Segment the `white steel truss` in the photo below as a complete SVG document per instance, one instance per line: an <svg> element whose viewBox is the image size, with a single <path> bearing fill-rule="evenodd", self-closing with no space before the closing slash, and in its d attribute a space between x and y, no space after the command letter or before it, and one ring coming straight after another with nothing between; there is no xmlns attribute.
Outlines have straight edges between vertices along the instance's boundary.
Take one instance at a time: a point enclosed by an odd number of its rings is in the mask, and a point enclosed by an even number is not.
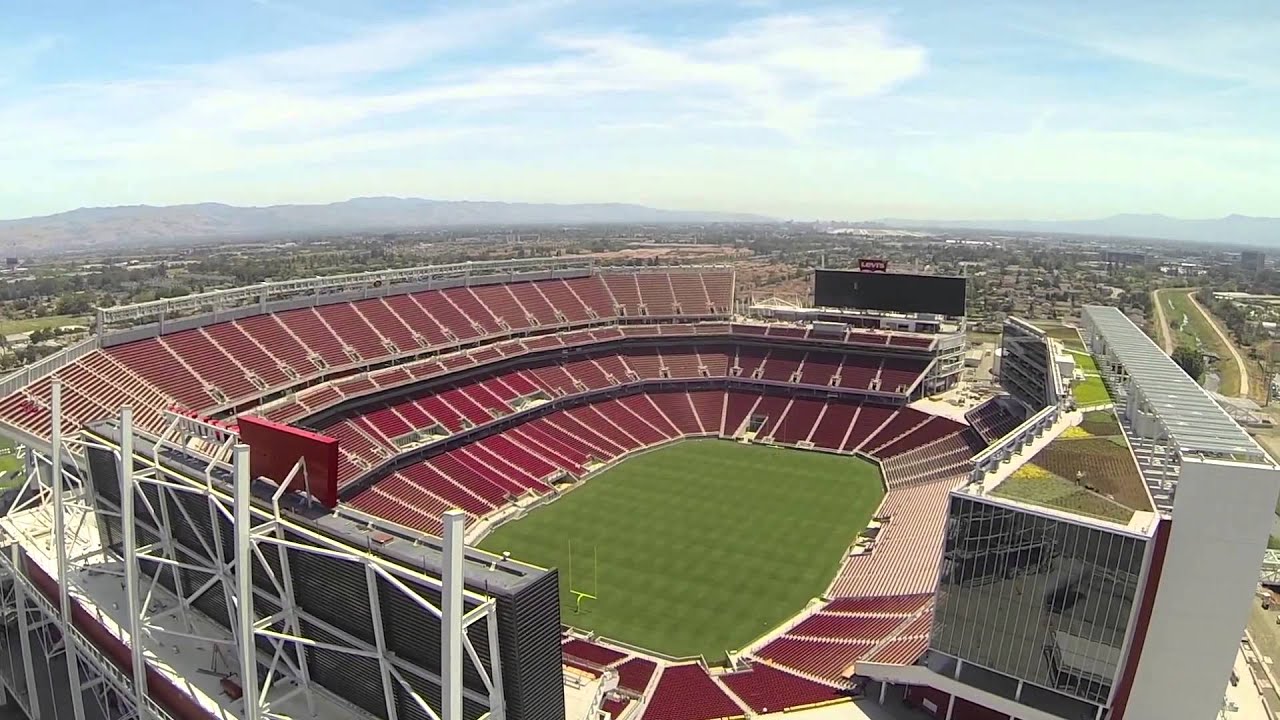
<svg viewBox="0 0 1280 720"><path fill-rule="evenodd" d="M80 483L79 472L64 472L68 483L50 482L51 469L76 456L59 442L60 387L53 381L54 452L47 456L28 450L27 486L13 512L43 509L52 512L56 543L58 597L50 603L23 573L23 544L14 541L0 557L0 569L14 580L0 597L7 618L12 612L23 625L25 686L33 683L27 632L44 627L73 642L65 645L66 673L73 687L98 690L115 713L86 712L77 693L72 693L75 720L171 717L147 692L148 653L177 637L215 647L237 673L241 698L233 714L250 720L295 718L281 707L305 705L306 717L326 717L318 705L341 708L343 718L367 714L342 697L340 688L327 688L311 679L309 653L323 650L377 661L385 704L378 715L397 720L399 700L411 702L432 720L462 720L463 696L488 708L488 720L505 718L496 600L464 588L461 514L445 513L446 537L442 579L421 573L293 522L280 509L288 481L276 487L268 509L250 502L249 450L229 428L173 413L162 437L134 433L131 408L121 408L118 445L86 435L70 445L109 451L114 456L121 479L119 508ZM307 612L295 602L290 554L305 553L361 567L368 594L373 643L362 640ZM132 663L123 671L64 617L70 617L68 585L82 571L111 572L122 574L127 596L127 631ZM389 591L403 596L441 626L443 668L439 676L395 655L387 645L381 608ZM69 509L81 525L90 513L100 521L113 518L120 523L123 553L105 547L91 555L74 552L66 541L82 531L66 525ZM221 594L231 633L209 632L213 625L195 605L207 593ZM195 506L215 530L207 537L196 534L197 547L188 546L174 530L179 524L200 528L190 513ZM163 462L165 451L204 461L203 477ZM486 624L488 648L475 646L465 630L480 621ZM468 661L482 682L484 693L463 686L463 668ZM414 686L425 684L441 686L441 707L433 706ZM233 528L234 542L225 542L219 527ZM416 589L426 588L440 594L439 604ZM317 628L327 640L307 636L307 627ZM33 719L43 717L38 706L26 708ZM231 469L232 489L219 479ZM138 532L158 540L140 545ZM135 439L150 446L150 452L140 452ZM488 651L489 671L479 653ZM306 476L301 460L293 470ZM39 701L29 692L28 706Z"/></svg>
<svg viewBox="0 0 1280 720"><path fill-rule="evenodd" d="M68 711L74 719L101 718L108 720L128 720L145 717L166 720L172 717L144 693L140 705L131 680L69 619L72 601L66 584L59 582L55 599L48 598L26 572L27 557L19 539L3 532L0 559L0 611L5 619L5 645L9 645L10 624L16 624L22 656L22 675L10 678L13 697L32 720L66 717ZM51 453L43 454L24 447L23 481L8 515L46 510L59 569L64 569L88 559L78 553L68 554L92 529L85 526L88 509L75 450L78 440L64 442L62 434L60 383L55 380L51 387L52 431ZM67 514L77 518L68 526Z"/></svg>

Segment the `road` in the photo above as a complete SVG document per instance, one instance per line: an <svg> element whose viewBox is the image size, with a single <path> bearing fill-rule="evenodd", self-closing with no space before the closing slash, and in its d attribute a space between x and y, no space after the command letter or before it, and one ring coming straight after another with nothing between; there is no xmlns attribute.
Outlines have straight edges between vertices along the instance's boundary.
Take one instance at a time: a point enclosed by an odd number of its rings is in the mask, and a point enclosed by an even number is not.
<svg viewBox="0 0 1280 720"><path fill-rule="evenodd" d="M1152 303L1155 313L1155 320L1158 334L1162 346L1165 353L1171 355L1174 348L1171 329L1166 318L1164 310L1164 304L1161 299L1159 290L1152 290Z"/></svg>
<svg viewBox="0 0 1280 720"><path fill-rule="evenodd" d="M1202 314L1218 336L1223 345L1228 349L1238 369L1239 375L1239 389L1236 396L1247 398L1250 390L1248 368L1244 359L1229 336L1214 316L1205 308L1201 305L1196 297L1195 293L1190 293L1189 298L1194 307Z"/></svg>
<svg viewBox="0 0 1280 720"><path fill-rule="evenodd" d="M1262 610L1259 603L1256 599L1251 602L1251 611L1246 627L1253 657L1249 665L1257 672L1259 679L1266 679L1259 687L1260 694L1267 706L1272 709L1280 708L1280 698L1277 694L1273 679L1276 673L1275 662L1280 659L1280 635L1276 621L1277 614L1275 610Z"/></svg>

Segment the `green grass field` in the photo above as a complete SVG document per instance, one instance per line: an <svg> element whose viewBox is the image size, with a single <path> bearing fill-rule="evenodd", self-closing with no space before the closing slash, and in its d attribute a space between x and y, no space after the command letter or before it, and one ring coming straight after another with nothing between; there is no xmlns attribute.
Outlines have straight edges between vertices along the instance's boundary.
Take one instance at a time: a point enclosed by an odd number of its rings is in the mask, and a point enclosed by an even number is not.
<svg viewBox="0 0 1280 720"><path fill-rule="evenodd" d="M737 444L719 440L683 441L625 461L558 500L494 531L480 546L492 552L510 551L516 559L560 570L562 619L565 623L672 656L702 655L713 663L787 619L824 590L834 576L846 548L865 527L884 493L878 470L865 460L816 452ZM569 541L573 544L573 589L591 593L598 582L597 600L585 600L578 615L569 588ZM598 578L593 577L593 551L598 558Z"/></svg>
<svg viewBox="0 0 1280 720"><path fill-rule="evenodd" d="M7 454L0 455L0 489L6 489L18 484L22 481L21 473L16 472L22 469L22 462L12 453L15 443L7 437L0 436L0 449L9 450Z"/></svg>
<svg viewBox="0 0 1280 720"><path fill-rule="evenodd" d="M1151 507L1142 478L1131 457L1119 423L1111 410L1086 413L1080 425L1068 429L994 489L993 494L1025 502L1072 511L1127 524L1136 511L1150 511Z"/></svg>
<svg viewBox="0 0 1280 720"><path fill-rule="evenodd" d="M1187 318L1186 326L1176 334L1176 343L1188 345L1193 348L1199 347L1215 354L1220 358L1216 368L1221 382L1217 392L1234 397L1239 391L1240 384L1239 369L1233 361L1229 348L1221 340L1206 317L1192 302L1190 295L1195 292L1195 288L1185 290L1171 291L1162 294L1162 298L1172 306L1166 305L1166 317L1173 319Z"/></svg>
<svg viewBox="0 0 1280 720"><path fill-rule="evenodd" d="M14 334L34 331L38 329L56 327L67 325L88 325L90 319L86 317L69 315L55 315L33 318L0 318L0 335Z"/></svg>
<svg viewBox="0 0 1280 720"><path fill-rule="evenodd" d="M1072 392L1078 406L1085 407L1113 401L1100 375L1095 361L1091 355L1086 352L1071 351L1076 363L1086 376L1085 380L1073 386Z"/></svg>
<svg viewBox="0 0 1280 720"><path fill-rule="evenodd" d="M1078 351L1085 351L1086 349L1077 328L1059 323L1048 321L1035 321L1033 324L1049 336L1062 342L1067 349Z"/></svg>

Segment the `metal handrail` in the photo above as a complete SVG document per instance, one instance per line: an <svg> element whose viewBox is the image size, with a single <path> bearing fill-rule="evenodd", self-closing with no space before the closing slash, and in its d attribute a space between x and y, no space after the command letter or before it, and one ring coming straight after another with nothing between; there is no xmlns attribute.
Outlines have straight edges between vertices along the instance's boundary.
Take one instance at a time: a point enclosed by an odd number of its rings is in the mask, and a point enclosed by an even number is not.
<svg viewBox="0 0 1280 720"><path fill-rule="evenodd" d="M45 376L83 357L99 347L100 339L99 335L92 335L85 340L70 346L16 371L0 379L0 396L7 396Z"/></svg>
<svg viewBox="0 0 1280 720"><path fill-rule="evenodd" d="M92 661L95 667L125 696L132 696L132 681L77 628L72 621L68 620L65 625L79 652ZM24 594L38 604L46 615L53 617L60 616L55 607L27 577L12 567L9 559L5 554L0 554L0 562L15 580L23 584ZM176 720L170 714L144 691L143 695L151 717L161 720Z"/></svg>

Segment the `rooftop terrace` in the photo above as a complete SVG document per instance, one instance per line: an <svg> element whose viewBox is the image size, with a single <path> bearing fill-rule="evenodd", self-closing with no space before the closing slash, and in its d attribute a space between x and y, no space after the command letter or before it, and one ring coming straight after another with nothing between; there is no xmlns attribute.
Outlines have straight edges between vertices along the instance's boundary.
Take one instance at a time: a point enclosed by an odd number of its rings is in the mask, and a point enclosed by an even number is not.
<svg viewBox="0 0 1280 720"><path fill-rule="evenodd" d="M1067 428L991 491L996 496L1121 523L1128 523L1135 512L1152 512L1152 505L1146 486L1132 455L1120 424L1111 410L1086 412L1081 423Z"/></svg>
<svg viewBox="0 0 1280 720"><path fill-rule="evenodd" d="M1100 368L1104 374L1111 373L1114 379L1112 390L1120 407L1129 402L1137 410L1148 413L1154 417L1178 453L1270 464L1268 456L1252 437L1231 418L1212 397L1191 378L1139 328L1116 307L1086 306L1083 310L1083 319L1094 356L1111 368Z"/></svg>

